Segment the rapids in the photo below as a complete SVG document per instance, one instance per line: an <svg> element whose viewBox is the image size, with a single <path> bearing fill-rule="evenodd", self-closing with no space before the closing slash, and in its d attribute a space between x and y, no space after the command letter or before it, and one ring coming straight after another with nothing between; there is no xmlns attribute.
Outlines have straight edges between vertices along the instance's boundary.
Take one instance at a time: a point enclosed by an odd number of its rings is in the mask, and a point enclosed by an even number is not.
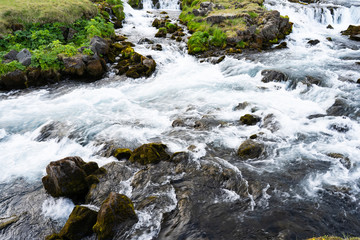
<svg viewBox="0 0 360 240"><path fill-rule="evenodd" d="M69 156L80 156L86 161L95 161L102 165L114 161L114 157L106 158L98 154L106 143L115 142L124 147L133 149L147 142L161 142L167 145L171 152L189 151L193 162L216 160L229 167L236 169L249 184L257 187L262 197L249 196L253 201L245 213L238 212L239 226L245 239L299 239L321 235L360 235L360 85L355 83L360 77L360 44L339 33L351 25L360 25L360 0L332 0L306 5L291 3L285 0L265 0L265 7L287 15L294 24L293 31L286 39L287 49L244 54L236 58L228 57L217 66L186 54L186 43L178 43L169 39L155 39L156 28L151 27L152 20L165 9L174 20L180 12L177 0L160 0L160 9L155 9L151 0L144 0L144 10L134 10L125 2L126 21L119 33L128 35L130 41L136 43L142 38L148 38L163 46L163 51L152 50L149 44L136 44L135 50L145 56L150 54L157 63L157 70L150 78L133 80L110 72L101 80L90 84L68 81L50 86L10 92L0 92L0 218L11 216L18 200L25 194L41 188L41 179L49 162ZM38 200L37 210L42 216L39 222L50 220L52 229L60 229L74 204L68 199L54 199L48 196ZM131 235L133 239L156 239L159 233L162 213L139 211L140 221ZM236 157L236 151L240 144L254 133L266 144L267 155L262 159L242 161ZM44 235L32 227L24 228L15 225L0 230L0 239L23 239L19 236L27 236L31 239L41 239ZM265 69L279 70L289 76L288 82L262 83L260 71ZM252 126L243 126L238 123L240 117L248 113L254 113L263 119L262 123ZM242 197L224 188L214 202L234 202ZM172 188L161 194L167 194L171 204L162 206L168 213L176 207L176 196ZM327 111L338 98L347 103L339 113L331 114ZM342 154L350 161L346 164L338 159L329 157L329 152ZM122 181L123 191L131 198L132 190L128 181ZM41 130L50 125L52 130L50 136L41 139ZM179 119L185 123L185 127L172 127L172 122ZM245 109L235 110L236 105L245 102L249 103ZM307 41L318 39L320 43L311 47ZM308 84L307 79L317 79L319 85ZM266 117L274 119L269 126L263 122ZM195 121L203 123L203 127L194 129ZM150 226L151 230L146 235L144 229ZM22 209L17 209L15 214L20 214ZM316 114L322 117L308 117ZM326 28L330 24L334 29Z"/></svg>

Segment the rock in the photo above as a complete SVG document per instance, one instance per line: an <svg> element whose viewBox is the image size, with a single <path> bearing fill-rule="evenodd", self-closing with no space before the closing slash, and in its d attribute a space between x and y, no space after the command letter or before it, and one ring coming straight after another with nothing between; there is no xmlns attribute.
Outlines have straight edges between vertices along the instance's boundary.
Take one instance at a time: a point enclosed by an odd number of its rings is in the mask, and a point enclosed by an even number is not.
<svg viewBox="0 0 360 240"><path fill-rule="evenodd" d="M260 122L261 118L255 115L250 114L246 114L240 118L240 122L245 125L256 125L256 123Z"/></svg>
<svg viewBox="0 0 360 240"><path fill-rule="evenodd" d="M343 154L337 153L329 153L326 155L332 158L339 159L341 163L345 168L350 169L351 167L351 162L349 158L344 156Z"/></svg>
<svg viewBox="0 0 360 240"><path fill-rule="evenodd" d="M287 48L287 43L286 42L282 42L277 46L276 45L275 49L283 49Z"/></svg>
<svg viewBox="0 0 360 240"><path fill-rule="evenodd" d="M271 82L272 81L279 82L283 81L287 81L288 77L283 73L275 70L263 70L261 73L261 74L263 77L261 81L265 83Z"/></svg>
<svg viewBox="0 0 360 240"><path fill-rule="evenodd" d="M59 233L52 237L53 235L45 239L52 239L57 238L69 240L77 240L90 235L93 234L92 229L96 222L97 218L97 212L88 208L88 207L78 205L74 208L64 226Z"/></svg>
<svg viewBox="0 0 360 240"><path fill-rule="evenodd" d="M350 39L356 41L360 41L360 34L355 34L357 35L352 35L351 34Z"/></svg>
<svg viewBox="0 0 360 240"><path fill-rule="evenodd" d="M269 129L272 133L278 131L280 128L280 124L276 119L274 115L275 114L268 114L268 115L264 117L263 124L262 128L263 127Z"/></svg>
<svg viewBox="0 0 360 240"><path fill-rule="evenodd" d="M68 157L63 159L56 161L51 162L46 168L47 176L42 177L42 181L45 189L51 196L56 197L67 197L71 199L75 202L84 202L85 197L89 190L89 185L91 185L86 178L95 171L98 167L96 163L96 167L91 167L92 170L93 171L86 171L88 165L90 164L92 166L95 164L84 162L80 157Z"/></svg>
<svg viewBox="0 0 360 240"><path fill-rule="evenodd" d="M90 48L93 52L95 54L99 56L104 56L108 54L110 46L109 42L102 38L98 36L95 36L91 39L90 44Z"/></svg>
<svg viewBox="0 0 360 240"><path fill-rule="evenodd" d="M322 81L323 80L315 77L310 76L306 76L305 79L304 83L307 84L311 85L312 84L316 85L321 86Z"/></svg>
<svg viewBox="0 0 360 240"><path fill-rule="evenodd" d="M163 27L161 27L161 29L160 27L158 31L155 35L155 37L160 38L166 38L167 33L167 29Z"/></svg>
<svg viewBox="0 0 360 240"><path fill-rule="evenodd" d="M327 27L327 29L334 29L332 25L329 24Z"/></svg>
<svg viewBox="0 0 360 240"><path fill-rule="evenodd" d="M3 56L3 59L8 62L10 62L16 60L17 60L17 56L18 52L16 50L12 50L10 51L6 54Z"/></svg>
<svg viewBox="0 0 360 240"><path fill-rule="evenodd" d="M46 70L42 70L39 68L31 68L27 69L27 85L28 87L32 86L39 87L37 86L42 86L48 84L52 84L58 82L61 78L61 74L56 70L52 69Z"/></svg>
<svg viewBox="0 0 360 240"><path fill-rule="evenodd" d="M177 119L172 122L172 127L185 127L186 126L185 122L181 119Z"/></svg>
<svg viewBox="0 0 360 240"><path fill-rule="evenodd" d="M331 116L340 116L347 115L353 112L353 108L348 104L346 100L342 99L336 99L334 103L331 107L326 110L327 114Z"/></svg>
<svg viewBox="0 0 360 240"><path fill-rule="evenodd" d="M129 0L128 3L132 8L137 9L141 9L143 8L143 4L142 0Z"/></svg>
<svg viewBox="0 0 360 240"><path fill-rule="evenodd" d="M48 124L41 128L39 135L34 139L37 141L42 142L46 141L50 139L56 139L56 138L60 141L62 138L66 136L68 131L69 127L67 126L63 123L58 121L55 121Z"/></svg>
<svg viewBox="0 0 360 240"><path fill-rule="evenodd" d="M64 68L63 72L68 75L72 76L76 76L80 77L84 76L86 68L86 66L83 60L81 55L75 55L77 56L63 58Z"/></svg>
<svg viewBox="0 0 360 240"><path fill-rule="evenodd" d="M115 156L118 160L122 160L124 159L128 160L130 157L132 153L133 152L129 149L125 148L120 148L116 149L114 153L114 158Z"/></svg>
<svg viewBox="0 0 360 240"><path fill-rule="evenodd" d="M287 31L288 32L291 31L292 25L289 21L289 20L290 19L281 17L279 12L277 11L269 11L264 14L263 21L264 24L260 32L260 36L262 40L262 42L267 42L275 40L273 39L281 38L281 35L285 35Z"/></svg>
<svg viewBox="0 0 360 240"><path fill-rule="evenodd" d="M19 70L15 70L15 71L7 73L8 74L2 75L0 77L0 89L3 88L6 90L19 89L23 89L27 87L26 85L27 83L27 77L25 73L23 71Z"/></svg>
<svg viewBox="0 0 360 240"><path fill-rule="evenodd" d="M134 210L133 204L129 198L124 195L113 192L111 192L106 200L102 204L98 214L96 224L94 225L93 230L97 235L99 240L110 239L123 239L123 234L133 225L139 220Z"/></svg>
<svg viewBox="0 0 360 240"><path fill-rule="evenodd" d="M333 41L331 37L329 37L325 38L329 41Z"/></svg>
<svg viewBox="0 0 360 240"><path fill-rule="evenodd" d="M243 142L238 149L237 154L242 160L244 160L258 158L264 153L265 148L263 144L256 142L252 140L247 140Z"/></svg>
<svg viewBox="0 0 360 240"><path fill-rule="evenodd" d="M145 144L134 150L129 159L130 162L135 163L135 162L139 163L143 165L150 164L155 164L160 162L161 161L165 161L169 160L170 157L165 150L167 147L166 145L159 143L152 143L148 144Z"/></svg>
<svg viewBox="0 0 360 240"><path fill-rule="evenodd" d="M154 44L155 43L151 40L147 38L141 38L138 42L138 44L142 44L146 43L150 44Z"/></svg>
<svg viewBox="0 0 360 240"><path fill-rule="evenodd" d="M358 26L353 25L349 25L349 28L348 26L347 30L341 32L342 35L350 35L348 36L360 34L360 25Z"/></svg>
<svg viewBox="0 0 360 240"><path fill-rule="evenodd" d="M309 45L314 46L318 44L319 43L321 42L317 39L313 40L309 40L307 43Z"/></svg>
<svg viewBox="0 0 360 240"><path fill-rule="evenodd" d="M153 50L159 51L162 51L162 46L159 44L157 44L153 46L150 48Z"/></svg>
<svg viewBox="0 0 360 240"><path fill-rule="evenodd" d="M95 79L100 79L106 71L106 64L104 60L100 58L94 58L87 62L86 69L86 71L89 77Z"/></svg>
<svg viewBox="0 0 360 240"><path fill-rule="evenodd" d="M0 218L0 230L1 230L14 223L18 221L19 219L19 217L15 215L14 215L10 217Z"/></svg>
<svg viewBox="0 0 360 240"><path fill-rule="evenodd" d="M31 63L31 54L29 50L27 49L22 49L16 56L17 60L23 65L25 66L29 66Z"/></svg>
<svg viewBox="0 0 360 240"><path fill-rule="evenodd" d="M334 130L341 133L345 133L349 131L350 129L350 127L349 126L345 124L341 124L340 122L340 124L334 123L335 124L331 124L329 127L329 129Z"/></svg>
<svg viewBox="0 0 360 240"><path fill-rule="evenodd" d="M250 105L249 104L248 102L241 102L243 103L239 103L236 107L233 108L234 111L246 109L245 108Z"/></svg>

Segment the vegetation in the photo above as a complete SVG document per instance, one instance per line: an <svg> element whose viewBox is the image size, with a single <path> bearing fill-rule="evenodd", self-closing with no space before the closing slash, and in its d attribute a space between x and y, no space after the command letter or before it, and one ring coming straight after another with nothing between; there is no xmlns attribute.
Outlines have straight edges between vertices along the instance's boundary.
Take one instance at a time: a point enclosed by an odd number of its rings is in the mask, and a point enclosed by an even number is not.
<svg viewBox="0 0 360 240"><path fill-rule="evenodd" d="M89 48L90 39L96 35L105 38L109 38L115 35L113 24L106 21L106 14L97 14L97 6L88 0L70 0L66 1L58 0L47 1L33 0L2 0L0 3L0 37L0 76L17 69L22 70L26 68L17 61L8 62L4 62L3 56L11 50L20 51L25 48L29 50L32 54L30 67L40 68L44 70L53 69L62 69L62 64L61 57L70 57L79 53L80 47L83 54L93 55L93 53ZM115 15L119 16L123 20L124 16L122 0L107 0L102 3L106 4L112 8ZM73 32L72 36L68 37L63 33L70 30L70 28Z"/></svg>
<svg viewBox="0 0 360 240"><path fill-rule="evenodd" d="M307 240L360 240L360 238L358 237L344 237L344 238L332 236L321 236L323 237L310 238Z"/></svg>

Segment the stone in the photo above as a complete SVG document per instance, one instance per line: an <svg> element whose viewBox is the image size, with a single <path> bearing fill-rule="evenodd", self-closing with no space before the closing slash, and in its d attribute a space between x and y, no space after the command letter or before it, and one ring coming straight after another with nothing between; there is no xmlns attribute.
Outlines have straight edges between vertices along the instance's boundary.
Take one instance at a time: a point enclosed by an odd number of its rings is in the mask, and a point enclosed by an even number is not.
<svg viewBox="0 0 360 240"><path fill-rule="evenodd" d="M265 83L271 82L272 81L276 82L287 81L288 77L283 73L275 70L263 70L261 73L261 74L263 77L261 81Z"/></svg>
<svg viewBox="0 0 360 240"><path fill-rule="evenodd" d="M29 50L27 49L22 49L16 56L17 60L23 65L25 66L29 66L31 63L31 54Z"/></svg>
<svg viewBox="0 0 360 240"><path fill-rule="evenodd" d="M160 162L161 161L166 161L170 159L170 157L166 151L167 146L163 144L159 143L148 143L150 144L145 144L134 150L129 159L130 162L135 163L135 162L139 163L143 165L150 164L155 164Z"/></svg>
<svg viewBox="0 0 360 240"><path fill-rule="evenodd" d="M45 189L51 196L56 197L67 197L73 200L75 203L84 201L85 197L89 190L89 184L86 179L87 176L92 173L98 168L97 163L95 167L91 167L92 171L85 171L89 163L84 162L80 157L68 157L63 159L56 161L51 162L46 168L47 175L42 178L43 185Z"/></svg>
<svg viewBox="0 0 360 240"><path fill-rule="evenodd" d="M17 56L18 52L16 50L12 50L10 51L6 54L3 56L4 61L5 60L9 60L7 61L10 62L16 60L17 60Z"/></svg>
<svg viewBox="0 0 360 240"><path fill-rule="evenodd" d="M347 115L352 112L352 108L347 102L345 99L338 99L340 98L336 99L334 103L331 107L326 110L327 114L331 116L340 116Z"/></svg>
<svg viewBox="0 0 360 240"><path fill-rule="evenodd" d="M154 45L150 48L153 50L160 51L162 51L162 45L158 44Z"/></svg>
<svg viewBox="0 0 360 240"><path fill-rule="evenodd" d="M104 56L108 54L110 46L109 42L102 38L98 36L95 36L91 39L90 44L90 48L93 52L95 54L99 56Z"/></svg>
<svg viewBox="0 0 360 240"><path fill-rule="evenodd" d="M161 29L160 27L158 31L155 35L155 37L160 38L166 38L167 33L167 29L162 27Z"/></svg>
<svg viewBox="0 0 360 240"><path fill-rule="evenodd" d="M138 44L143 44L147 43L149 44L153 44L155 43L151 40L147 38L141 38L138 42Z"/></svg>
<svg viewBox="0 0 360 240"><path fill-rule="evenodd" d="M93 231L97 234L99 240L112 239L123 239L124 236L122 236L128 229L138 221L138 218L134 210L134 207L132 202L129 198L124 195L113 192L111 192L106 200L102 204L98 214L96 223L93 227Z"/></svg>
<svg viewBox="0 0 360 240"><path fill-rule="evenodd" d="M86 66L82 59L82 57L81 55L77 55L77 56L63 58L64 67L63 72L68 75L72 76L76 76L80 77L84 76Z"/></svg>
<svg viewBox="0 0 360 240"><path fill-rule="evenodd" d="M329 24L327 27L327 29L334 29L332 25Z"/></svg>
<svg viewBox="0 0 360 240"><path fill-rule="evenodd" d="M246 114L240 118L240 122L245 125L256 125L259 121L260 123L261 118L255 115L250 114Z"/></svg>
<svg viewBox="0 0 360 240"><path fill-rule="evenodd" d="M15 71L7 73L7 74L1 76L0 79L0 89L3 88L6 90L18 89L22 89L26 88L27 78L26 74L23 71L19 70L15 70Z"/></svg>
<svg viewBox="0 0 360 240"><path fill-rule="evenodd" d="M263 144L256 142L252 140L246 140L240 145L238 149L237 154L242 160L252 159L259 158L264 152L265 148Z"/></svg>
<svg viewBox="0 0 360 240"><path fill-rule="evenodd" d="M356 41L360 41L360 34L355 34L357 35L352 35L351 34L350 39Z"/></svg>
<svg viewBox="0 0 360 240"><path fill-rule="evenodd" d="M185 122L181 119L177 119L172 122L172 127L185 127L186 126Z"/></svg>
<svg viewBox="0 0 360 240"><path fill-rule="evenodd" d="M349 158L344 156L343 154L337 153L328 153L327 156L328 156L335 159L339 159L340 162L345 168L350 169L351 167L351 162Z"/></svg>
<svg viewBox="0 0 360 240"><path fill-rule="evenodd" d="M310 40L306 43L309 45L314 46L320 43L321 42L317 39L313 40Z"/></svg>
<svg viewBox="0 0 360 240"><path fill-rule="evenodd" d="M240 103L232 109L235 111L240 110L242 110L249 106L249 103L247 102L244 102Z"/></svg>
<svg viewBox="0 0 360 240"><path fill-rule="evenodd" d="M124 159L128 160L130 157L132 153L133 152L129 149L125 148L120 148L116 149L113 155L119 160L123 160Z"/></svg>
<svg viewBox="0 0 360 240"><path fill-rule="evenodd" d="M19 220L19 216L13 215L13 216L2 218L0 218L0 230L1 230L12 224L17 222Z"/></svg>
<svg viewBox="0 0 360 240"><path fill-rule="evenodd" d="M90 235L94 233L93 232L92 229L96 222L97 218L97 212L88 208L88 207L76 205L70 215L64 226L58 234L58 236L64 239L73 240L77 240Z"/></svg>
<svg viewBox="0 0 360 240"><path fill-rule="evenodd" d="M88 75L92 78L99 79L102 77L106 70L106 68L104 68L105 64L104 60L99 58L97 59L93 59L88 62L86 66L86 71Z"/></svg>

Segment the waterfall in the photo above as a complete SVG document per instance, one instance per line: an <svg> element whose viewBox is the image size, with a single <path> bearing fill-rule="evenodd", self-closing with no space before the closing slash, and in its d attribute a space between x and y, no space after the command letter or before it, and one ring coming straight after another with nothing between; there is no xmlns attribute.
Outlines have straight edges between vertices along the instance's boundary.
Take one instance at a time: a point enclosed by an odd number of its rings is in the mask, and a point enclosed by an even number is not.
<svg viewBox="0 0 360 240"><path fill-rule="evenodd" d="M180 10L180 1L178 0L143 0L143 8L147 10L152 9L171 10Z"/></svg>

